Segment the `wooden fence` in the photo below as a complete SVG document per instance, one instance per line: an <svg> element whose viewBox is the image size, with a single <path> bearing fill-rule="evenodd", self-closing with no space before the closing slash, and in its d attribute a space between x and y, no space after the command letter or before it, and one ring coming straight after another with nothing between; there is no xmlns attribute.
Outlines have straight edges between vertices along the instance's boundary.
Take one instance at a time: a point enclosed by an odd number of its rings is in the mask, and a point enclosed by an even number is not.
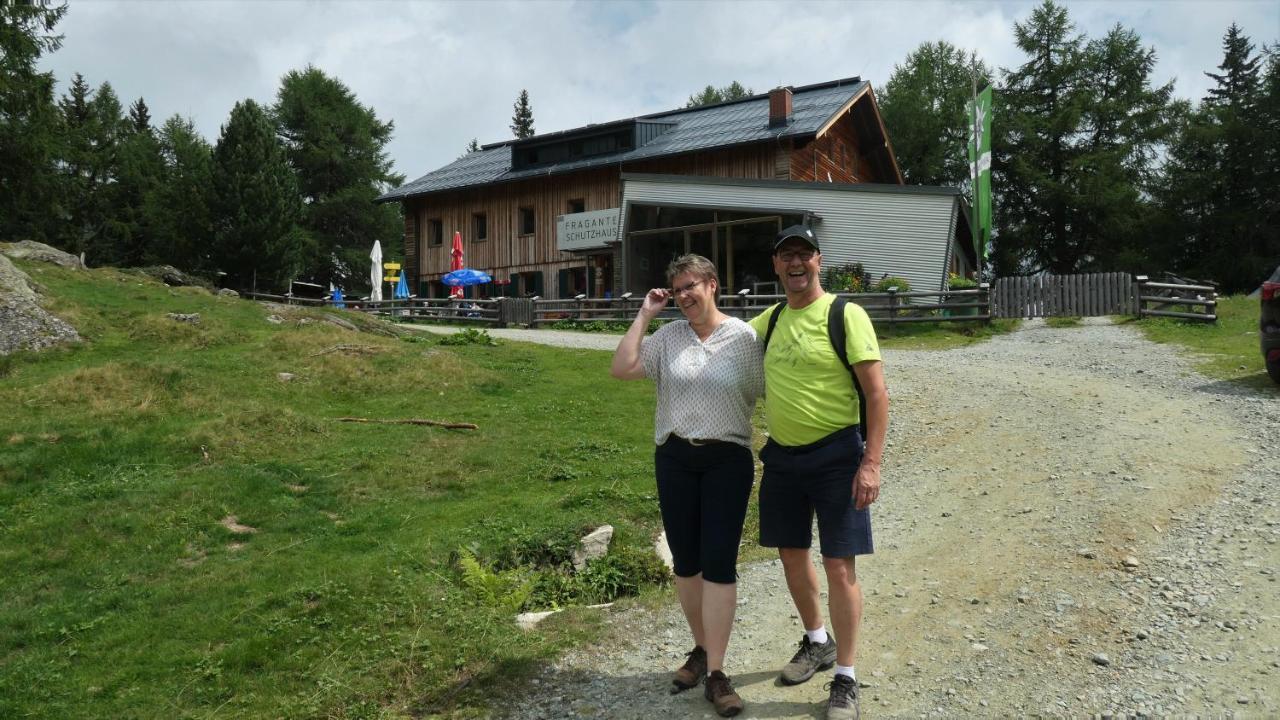
<svg viewBox="0 0 1280 720"><path fill-rule="evenodd" d="M1170 317L1208 322L1216 322L1217 293L1213 286L1172 283L1150 282L1147 276L1138 276L1135 281L1138 317Z"/></svg>
<svg viewBox="0 0 1280 720"><path fill-rule="evenodd" d="M1051 275L1002 277L996 280L993 296L994 316L1004 318L1021 318L1067 316L1080 317L1114 315L1133 315L1137 313L1133 280L1128 273L1112 272L1055 276Z"/></svg>

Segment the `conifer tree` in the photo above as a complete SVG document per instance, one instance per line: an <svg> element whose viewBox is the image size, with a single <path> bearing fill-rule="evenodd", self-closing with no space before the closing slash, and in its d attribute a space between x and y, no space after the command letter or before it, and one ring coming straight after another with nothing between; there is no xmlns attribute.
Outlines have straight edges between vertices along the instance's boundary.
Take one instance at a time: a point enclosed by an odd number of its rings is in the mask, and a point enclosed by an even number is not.
<svg viewBox="0 0 1280 720"><path fill-rule="evenodd" d="M227 273L227 282L235 287L283 290L298 270L306 253L304 231L298 226L304 211L295 175L288 163L285 150L268 115L250 98L235 105L214 149L212 172L213 261L217 269Z"/></svg>
<svg viewBox="0 0 1280 720"><path fill-rule="evenodd" d="M164 169L163 182L154 195L155 201L151 215L155 262L173 265L187 271L199 274L210 274L212 270L212 245L213 231L210 203L212 179L212 148L197 132L191 120L174 115L161 126L158 137Z"/></svg>
<svg viewBox="0 0 1280 720"><path fill-rule="evenodd" d="M142 132L151 130L151 122L149 110L143 98L139 97L130 107L129 114L130 121L134 132Z"/></svg>
<svg viewBox="0 0 1280 720"><path fill-rule="evenodd" d="M535 135L534 120L527 89L522 89L513 107L513 116L510 128L517 139L524 139Z"/></svg>
<svg viewBox="0 0 1280 720"><path fill-rule="evenodd" d="M63 207L59 200L59 183L55 162L59 153L57 132L58 114L54 99L54 79L52 73L38 71L37 64L41 57L60 48L63 36L54 34L55 27L67 11L67 4L0 2L0 241L24 239L55 241L58 226L63 222Z"/></svg>

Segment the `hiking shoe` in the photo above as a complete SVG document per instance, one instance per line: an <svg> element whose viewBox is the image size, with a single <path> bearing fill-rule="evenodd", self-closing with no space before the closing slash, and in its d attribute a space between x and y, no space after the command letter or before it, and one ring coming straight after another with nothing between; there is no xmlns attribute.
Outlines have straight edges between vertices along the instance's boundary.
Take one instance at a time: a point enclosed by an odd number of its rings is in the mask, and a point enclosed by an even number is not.
<svg viewBox="0 0 1280 720"><path fill-rule="evenodd" d="M687 654L687 660L675 673L672 679L672 686L671 693L674 694L697 686L706 674L707 668L707 658L705 650L700 646L697 646Z"/></svg>
<svg viewBox="0 0 1280 720"><path fill-rule="evenodd" d="M721 671L717 670L710 673L706 678L704 694L707 700L712 702L718 715L722 717L733 717L743 710L744 704L741 698L734 690L728 677Z"/></svg>
<svg viewBox="0 0 1280 720"><path fill-rule="evenodd" d="M833 638L829 635L827 641L822 644L812 643L806 634L802 639L798 650L787 665L782 668L780 679L784 685L794 685L802 683L809 679L819 670L829 669L834 664L836 657L836 645Z"/></svg>
<svg viewBox="0 0 1280 720"><path fill-rule="evenodd" d="M824 688L830 692L826 720L860 720L860 712L857 683L855 679L844 675L837 674Z"/></svg>

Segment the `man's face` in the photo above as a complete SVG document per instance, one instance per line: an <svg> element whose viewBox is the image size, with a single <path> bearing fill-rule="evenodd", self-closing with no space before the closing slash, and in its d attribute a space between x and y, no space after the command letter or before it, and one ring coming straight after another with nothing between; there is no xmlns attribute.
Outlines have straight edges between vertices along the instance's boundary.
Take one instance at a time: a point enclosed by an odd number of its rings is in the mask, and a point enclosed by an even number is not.
<svg viewBox="0 0 1280 720"><path fill-rule="evenodd" d="M799 239L789 239L776 250L772 258L775 271L786 293L804 293L817 286L821 260L821 254L809 244Z"/></svg>

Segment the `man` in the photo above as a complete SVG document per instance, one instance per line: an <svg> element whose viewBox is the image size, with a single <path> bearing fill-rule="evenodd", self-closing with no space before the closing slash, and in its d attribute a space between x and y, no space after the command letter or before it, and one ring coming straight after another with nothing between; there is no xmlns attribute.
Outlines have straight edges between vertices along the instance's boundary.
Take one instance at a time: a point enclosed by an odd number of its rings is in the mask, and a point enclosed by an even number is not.
<svg viewBox="0 0 1280 720"><path fill-rule="evenodd" d="M765 466L759 494L761 545L778 548L790 593L806 631L799 648L780 676L784 685L806 682L818 671L835 666L827 708L828 720L859 719L858 691L854 665L863 601L855 570L855 556L873 552L869 507L878 497L889 403L875 334L867 314L858 305L846 304L843 317L846 355L865 397L867 435L864 446L858 428L860 417L858 393L850 373L833 348L828 331L828 314L836 296L824 292L819 281L821 258L818 239L810 228L798 224L780 232L774 246L773 266L788 299L782 308L772 307L751 321L759 336L765 339L766 420L771 437L759 454ZM817 575L810 558L812 518L817 513L822 562L828 583L831 634L823 624ZM769 323L776 310L778 317L770 334Z"/></svg>

